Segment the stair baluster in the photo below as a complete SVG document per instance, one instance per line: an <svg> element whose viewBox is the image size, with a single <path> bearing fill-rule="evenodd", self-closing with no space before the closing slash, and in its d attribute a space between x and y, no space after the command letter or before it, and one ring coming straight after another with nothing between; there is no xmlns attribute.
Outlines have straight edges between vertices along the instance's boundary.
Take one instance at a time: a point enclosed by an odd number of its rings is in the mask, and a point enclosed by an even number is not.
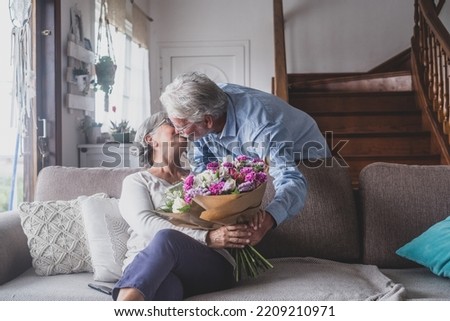
<svg viewBox="0 0 450 321"><path fill-rule="evenodd" d="M450 124L449 109L450 111L449 96L450 86L449 82L450 54L450 34L438 17L438 13L442 8L446 1L442 0L436 5L433 0L415 0L415 10L414 17L415 23L412 41L412 62L413 80L414 88L418 96L418 101L432 129L434 138L438 145L441 153L442 162L446 164L450 164Z"/></svg>

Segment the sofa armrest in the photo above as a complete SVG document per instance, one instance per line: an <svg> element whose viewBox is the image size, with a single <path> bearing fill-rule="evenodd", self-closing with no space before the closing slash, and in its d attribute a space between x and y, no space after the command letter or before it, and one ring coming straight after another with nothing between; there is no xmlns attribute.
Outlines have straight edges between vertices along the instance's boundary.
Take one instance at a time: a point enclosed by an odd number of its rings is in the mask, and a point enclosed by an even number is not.
<svg viewBox="0 0 450 321"><path fill-rule="evenodd" d="M27 242L27 238L22 229L18 212L14 211L0 212L0 285L5 283L19 275L31 267L31 258Z"/></svg>

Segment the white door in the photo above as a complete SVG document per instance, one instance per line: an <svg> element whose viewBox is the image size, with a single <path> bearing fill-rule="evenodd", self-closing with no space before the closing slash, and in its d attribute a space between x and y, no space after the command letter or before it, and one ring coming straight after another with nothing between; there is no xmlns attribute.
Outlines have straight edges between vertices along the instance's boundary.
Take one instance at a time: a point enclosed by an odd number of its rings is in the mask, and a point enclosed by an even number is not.
<svg viewBox="0 0 450 321"><path fill-rule="evenodd" d="M224 82L250 86L249 71L249 41L224 41L220 42L181 42L161 43L161 90L174 79L179 74L191 71L197 71L205 74L217 83Z"/></svg>

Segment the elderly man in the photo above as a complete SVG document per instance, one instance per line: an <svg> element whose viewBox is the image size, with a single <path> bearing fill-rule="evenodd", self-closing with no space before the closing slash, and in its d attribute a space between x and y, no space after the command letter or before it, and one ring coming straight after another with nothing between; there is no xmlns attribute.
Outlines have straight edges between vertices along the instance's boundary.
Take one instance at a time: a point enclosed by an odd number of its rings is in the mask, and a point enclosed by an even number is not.
<svg viewBox="0 0 450 321"><path fill-rule="evenodd" d="M331 157L331 153L316 123L310 116L273 95L253 89L233 84L216 84L206 76L195 72L180 75L165 88L160 100L177 132L193 141L195 148L191 149L192 166L195 172L201 172L207 163L219 159L241 155L256 157L266 160L270 164L269 174L274 178L275 196L265 209L266 216L260 226L253 226L251 245L257 244L271 228L275 227L290 217L294 216L303 208L307 192L307 183L296 165L301 161L317 162L321 159Z"/></svg>

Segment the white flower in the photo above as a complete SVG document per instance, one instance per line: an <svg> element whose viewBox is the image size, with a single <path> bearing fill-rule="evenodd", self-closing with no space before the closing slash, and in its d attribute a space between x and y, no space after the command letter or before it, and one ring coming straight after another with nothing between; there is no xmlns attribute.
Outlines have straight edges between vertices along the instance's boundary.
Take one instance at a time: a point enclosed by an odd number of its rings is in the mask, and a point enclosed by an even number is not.
<svg viewBox="0 0 450 321"><path fill-rule="evenodd" d="M235 190L236 186L236 181L232 178L228 178L225 182L223 188L223 192L227 192Z"/></svg>
<svg viewBox="0 0 450 321"><path fill-rule="evenodd" d="M184 200L183 198L179 197L178 197L173 200L172 211L174 213L183 213L182 209L186 206L188 205Z"/></svg>
<svg viewBox="0 0 450 321"><path fill-rule="evenodd" d="M213 182L217 179L216 178L212 172L208 170L205 171L197 175L195 179L195 185L199 186L206 187L210 186L212 182Z"/></svg>

